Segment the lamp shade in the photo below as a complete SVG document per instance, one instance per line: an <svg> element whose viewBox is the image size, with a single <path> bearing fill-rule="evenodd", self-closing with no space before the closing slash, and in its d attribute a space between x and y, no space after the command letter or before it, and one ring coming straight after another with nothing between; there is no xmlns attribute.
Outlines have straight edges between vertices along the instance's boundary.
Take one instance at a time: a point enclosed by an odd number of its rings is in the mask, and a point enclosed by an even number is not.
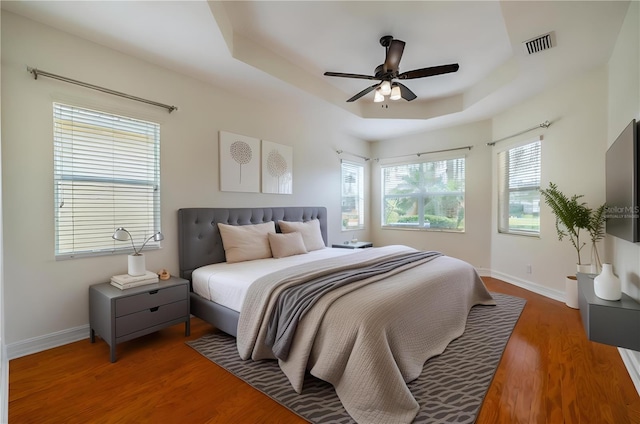
<svg viewBox="0 0 640 424"><path fill-rule="evenodd" d="M382 102L384 101L384 97L380 90L380 88L377 88L374 93L374 102Z"/></svg>
<svg viewBox="0 0 640 424"><path fill-rule="evenodd" d="M401 98L401 92L400 88L397 84L393 84L391 91L390 99L393 100L400 100Z"/></svg>
<svg viewBox="0 0 640 424"><path fill-rule="evenodd" d="M392 90L391 85L392 84L388 81L383 81L379 87L382 95L385 96L386 96L390 95Z"/></svg>
<svg viewBox="0 0 640 424"><path fill-rule="evenodd" d="M121 227L117 229L116 229L113 235L112 236L113 239L120 241L127 241L132 238L131 237L130 233L125 229Z"/></svg>

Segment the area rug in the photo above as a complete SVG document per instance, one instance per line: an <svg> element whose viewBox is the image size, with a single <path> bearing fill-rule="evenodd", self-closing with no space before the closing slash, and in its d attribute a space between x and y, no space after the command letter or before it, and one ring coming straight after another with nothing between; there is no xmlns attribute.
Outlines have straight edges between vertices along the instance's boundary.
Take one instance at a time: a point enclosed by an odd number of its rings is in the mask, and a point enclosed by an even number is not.
<svg viewBox="0 0 640 424"><path fill-rule="evenodd" d="M450 344L442 354L427 361L419 378L407 385L420 405L420 410L413 423L474 423L505 347L525 305L525 299L493 293L497 306L474 306L470 312L464 334ZM217 331L187 343L192 348L311 423L318 424L349 424L355 422L346 412L331 385L308 374L305 380L302 395L295 392L275 361L244 361L240 359L235 343L235 338Z"/></svg>

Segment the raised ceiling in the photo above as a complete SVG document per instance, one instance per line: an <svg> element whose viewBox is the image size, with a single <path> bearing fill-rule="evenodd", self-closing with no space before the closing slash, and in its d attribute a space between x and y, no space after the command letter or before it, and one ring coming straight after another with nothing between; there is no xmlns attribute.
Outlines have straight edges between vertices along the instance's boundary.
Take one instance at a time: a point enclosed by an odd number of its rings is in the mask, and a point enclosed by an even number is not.
<svg viewBox="0 0 640 424"><path fill-rule="evenodd" d="M251 98L270 98L332 108L345 116L348 133L366 140L380 140L408 133L487 118L544 90L607 62L629 5L628 1L319 1L112 1L2 1L2 8L95 42ZM383 104L374 103L372 93L353 103L345 100L373 83L366 80L324 77L324 71L370 74L384 61L384 49L378 42L387 33L406 42L399 71L459 62L460 70L455 73L403 82L419 96L415 101L388 101ZM531 55L526 54L521 42L552 31L556 42L556 47Z"/></svg>

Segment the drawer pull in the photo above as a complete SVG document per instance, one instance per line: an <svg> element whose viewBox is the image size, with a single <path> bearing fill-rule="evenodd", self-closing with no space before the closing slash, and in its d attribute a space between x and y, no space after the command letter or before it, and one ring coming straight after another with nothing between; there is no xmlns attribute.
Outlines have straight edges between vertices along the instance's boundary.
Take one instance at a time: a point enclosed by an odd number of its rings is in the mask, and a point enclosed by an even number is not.
<svg viewBox="0 0 640 424"><path fill-rule="evenodd" d="M158 290L153 290L148 293L150 294L157 294L158 292Z"/></svg>
<svg viewBox="0 0 640 424"><path fill-rule="evenodd" d="M155 307L150 308L150 312L156 312L159 308L159 306Z"/></svg>

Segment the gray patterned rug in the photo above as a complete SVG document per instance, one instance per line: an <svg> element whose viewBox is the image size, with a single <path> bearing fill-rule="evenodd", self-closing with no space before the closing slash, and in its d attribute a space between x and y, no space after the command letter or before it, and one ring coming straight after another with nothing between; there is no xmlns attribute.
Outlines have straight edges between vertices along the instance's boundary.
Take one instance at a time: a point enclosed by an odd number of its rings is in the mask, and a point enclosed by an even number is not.
<svg viewBox="0 0 640 424"><path fill-rule="evenodd" d="M427 361L419 378L407 385L422 408L413 423L474 423L506 345L525 304L524 299L496 293L492 293L497 302L497 306L474 306L470 312L464 334L449 344L444 353ZM324 424L341 424L354 423L353 419L347 414L331 385L308 374L305 380L303 394L297 395L275 361L244 361L240 359L235 344L235 339L219 331L186 343L200 353L311 423Z"/></svg>

